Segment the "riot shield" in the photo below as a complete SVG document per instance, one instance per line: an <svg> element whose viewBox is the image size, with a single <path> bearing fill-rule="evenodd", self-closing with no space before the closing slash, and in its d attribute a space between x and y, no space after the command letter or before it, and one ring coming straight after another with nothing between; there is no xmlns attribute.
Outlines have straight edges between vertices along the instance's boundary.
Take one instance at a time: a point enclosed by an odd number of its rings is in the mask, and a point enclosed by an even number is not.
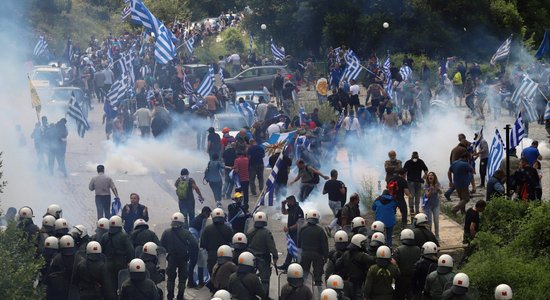
<svg viewBox="0 0 550 300"><path fill-rule="evenodd" d="M167 259L166 261L167 256L167 252L165 248L160 246L157 249L158 267L161 269L165 270L167 266Z"/></svg>
<svg viewBox="0 0 550 300"><path fill-rule="evenodd" d="M119 271L118 276L118 284L117 293L119 296L121 292L121 288L123 283L130 278L128 269L123 269Z"/></svg>

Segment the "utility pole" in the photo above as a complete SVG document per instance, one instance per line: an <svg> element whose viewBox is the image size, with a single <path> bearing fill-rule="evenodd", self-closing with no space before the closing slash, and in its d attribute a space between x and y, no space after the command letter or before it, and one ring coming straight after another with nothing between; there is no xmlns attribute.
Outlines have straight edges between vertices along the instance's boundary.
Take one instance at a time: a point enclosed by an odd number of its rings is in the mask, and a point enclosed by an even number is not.
<svg viewBox="0 0 550 300"><path fill-rule="evenodd" d="M509 155L510 135L511 125L507 124L504 129L505 129L506 135L506 154L506 196L507 198L510 194L510 185L509 187L510 179L510 159Z"/></svg>

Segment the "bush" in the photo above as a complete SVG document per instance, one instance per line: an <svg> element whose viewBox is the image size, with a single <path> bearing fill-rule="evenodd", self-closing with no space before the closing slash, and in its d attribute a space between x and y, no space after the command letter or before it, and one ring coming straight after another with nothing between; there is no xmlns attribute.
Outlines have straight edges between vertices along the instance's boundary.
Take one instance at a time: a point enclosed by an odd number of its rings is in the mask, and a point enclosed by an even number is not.
<svg viewBox="0 0 550 300"><path fill-rule="evenodd" d="M244 51L244 44L242 38L241 32L236 28L231 28L227 29L221 33L221 38L223 39L223 43L228 51L232 53L243 53Z"/></svg>
<svg viewBox="0 0 550 300"><path fill-rule="evenodd" d="M503 243L506 244L513 240L520 230L520 226L527 216L528 209L528 205L520 202L511 201L504 198L495 198L488 203L486 209L482 215L481 228L482 231L491 233L501 237Z"/></svg>
<svg viewBox="0 0 550 300"><path fill-rule="evenodd" d="M550 218L548 217L550 213L550 203L546 202L540 205L536 205L539 203L533 203L528 210L528 214L525 218L525 222L522 223L519 229L519 233L513 243L512 248L525 251L525 254L537 257L545 256L546 257L550 257Z"/></svg>

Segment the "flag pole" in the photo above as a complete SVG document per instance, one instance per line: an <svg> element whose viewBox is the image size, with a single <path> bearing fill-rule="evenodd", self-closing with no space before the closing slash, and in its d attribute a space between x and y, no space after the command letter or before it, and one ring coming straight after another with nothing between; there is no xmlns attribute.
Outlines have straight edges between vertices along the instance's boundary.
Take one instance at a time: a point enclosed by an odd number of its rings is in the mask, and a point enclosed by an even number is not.
<svg viewBox="0 0 550 300"><path fill-rule="evenodd" d="M506 124L505 128L504 128L506 132L506 171L506 197L509 197L510 193L510 157L509 153L510 147L509 149L510 141L510 134L511 126L510 124Z"/></svg>
<svg viewBox="0 0 550 300"><path fill-rule="evenodd" d="M510 47L507 57L507 61L505 66L505 70L504 70L506 74L506 69L508 68L510 55L511 51L512 43L513 34L512 33L510 37L511 39L510 43Z"/></svg>

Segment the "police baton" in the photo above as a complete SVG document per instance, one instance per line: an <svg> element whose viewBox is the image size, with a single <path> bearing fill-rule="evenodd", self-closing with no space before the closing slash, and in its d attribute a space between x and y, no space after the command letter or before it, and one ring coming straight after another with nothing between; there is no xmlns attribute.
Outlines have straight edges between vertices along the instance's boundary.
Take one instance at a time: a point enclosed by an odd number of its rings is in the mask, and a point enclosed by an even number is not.
<svg viewBox="0 0 550 300"><path fill-rule="evenodd" d="M271 259L271 263L273 264L276 274L276 276L279 276L279 274L277 266L273 260L274 259Z"/></svg>

